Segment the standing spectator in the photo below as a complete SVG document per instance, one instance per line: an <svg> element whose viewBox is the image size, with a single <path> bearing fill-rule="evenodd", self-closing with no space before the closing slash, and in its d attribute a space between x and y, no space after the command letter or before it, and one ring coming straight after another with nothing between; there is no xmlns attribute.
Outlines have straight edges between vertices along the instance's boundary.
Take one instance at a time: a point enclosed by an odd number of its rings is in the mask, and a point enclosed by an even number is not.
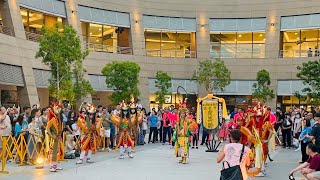
<svg viewBox="0 0 320 180"><path fill-rule="evenodd" d="M99 118L100 118L103 113L102 110L103 112L103 106L102 105L98 105L97 110L98 111L97 114Z"/></svg>
<svg viewBox="0 0 320 180"><path fill-rule="evenodd" d="M66 128L67 132L71 133L69 134L74 134L74 132L72 128L72 126L75 122L77 119L76 112L71 110L71 112L70 110L67 117Z"/></svg>
<svg viewBox="0 0 320 180"><path fill-rule="evenodd" d="M301 146L302 160L300 163L303 163L307 161L309 157L306 153L306 149L307 145L311 142L306 136L311 134L312 130L310 126L310 121L305 119L302 122L303 129L299 137L299 141L301 142Z"/></svg>
<svg viewBox="0 0 320 180"><path fill-rule="evenodd" d="M192 148L196 147L197 150L198 148L198 144L199 138L198 137L199 133L198 135L199 127L196 132L192 134ZM194 117L193 120L196 124L196 117Z"/></svg>
<svg viewBox="0 0 320 180"><path fill-rule="evenodd" d="M40 151L42 134L41 132L41 128L36 120L35 115L30 115L28 123L29 121L28 129L29 131L28 146L29 159L31 164L35 164L35 161Z"/></svg>
<svg viewBox="0 0 320 180"><path fill-rule="evenodd" d="M315 57L318 57L319 56L319 52L318 47L315 47Z"/></svg>
<svg viewBox="0 0 320 180"><path fill-rule="evenodd" d="M110 137L111 133L110 124L112 122L111 120L111 116L108 111L106 107L103 107L102 109L102 113L100 117L103 119L102 126L102 133L105 137L105 146L108 152L109 151L112 149L109 148L110 142Z"/></svg>
<svg viewBox="0 0 320 180"><path fill-rule="evenodd" d="M276 119L277 119L274 129L275 127L275 131L278 132L279 128L281 129L282 123L283 125L284 116L283 112L282 112L280 107L277 107L276 110Z"/></svg>
<svg viewBox="0 0 320 180"><path fill-rule="evenodd" d="M292 170L289 174L289 176L293 175L296 172L300 170L301 170L301 172L307 179L311 180L315 180L320 179L320 156L317 152L317 148L314 144L310 143L307 145L306 152L310 157L307 161L300 165L296 168Z"/></svg>
<svg viewBox="0 0 320 180"><path fill-rule="evenodd" d="M148 127L147 122L148 124L148 115L146 114L143 115L142 127L143 135L143 139L145 139L146 134ZM147 144L145 142L144 140L144 144Z"/></svg>
<svg viewBox="0 0 320 180"><path fill-rule="evenodd" d="M314 127L315 123L315 121L313 117L313 114L311 113L307 113L306 118L307 119L310 121L311 127Z"/></svg>
<svg viewBox="0 0 320 180"><path fill-rule="evenodd" d="M12 128L9 116L7 115L7 111L5 107L1 106L0 109L0 136L2 136L2 138L0 141L0 152L1 152L6 148L1 146L3 146L2 142L3 144L2 139L3 139L9 139L7 138L11 135L12 131ZM8 143L10 143L9 141ZM5 153L5 150L4 151Z"/></svg>
<svg viewBox="0 0 320 180"><path fill-rule="evenodd" d="M222 140L222 142L226 140L227 136L227 127L228 129L227 124L225 118L222 118L222 120L220 128L218 132L218 137L221 142Z"/></svg>
<svg viewBox="0 0 320 180"><path fill-rule="evenodd" d="M315 140L315 144L318 149L319 154L320 152L320 113L316 113L315 116L316 123L315 124L313 128L312 127L312 131L311 135L307 135L305 136L311 140L311 141Z"/></svg>
<svg viewBox="0 0 320 180"><path fill-rule="evenodd" d="M291 148L292 144L291 143L291 131L293 124L293 123L290 117L290 114L285 114L285 118L283 123L282 125L282 129L283 143L283 147L285 148L289 148L287 149Z"/></svg>
<svg viewBox="0 0 320 180"><path fill-rule="evenodd" d="M13 132L15 132L14 136L16 141L17 141L17 144L20 144L21 140L21 138L19 138L19 135L24 133L28 130L23 130L22 125L23 125L24 117L21 115L19 115L17 119L16 123L14 127L15 131ZM20 158L21 157L17 156L16 163L20 163ZM20 148L23 149L25 148L24 144L21 144L22 147ZM21 159L24 160L24 159L25 158Z"/></svg>
<svg viewBox="0 0 320 180"><path fill-rule="evenodd" d="M157 143L160 139L160 142L162 142L163 135L162 134L163 130L162 132L163 127L162 114L162 109L160 109L157 113L158 118L158 122L157 127L158 131L156 139Z"/></svg>
<svg viewBox="0 0 320 180"><path fill-rule="evenodd" d="M226 144L219 152L217 158L217 163L223 162L221 161L224 160L223 165L225 169L229 168L226 162L228 162L229 166L232 167L238 165L240 165L241 170L243 179L245 180L248 178L247 176L245 164L246 164L247 158L249 158L249 155L250 149L244 145L240 143L241 135L243 134L237 129L231 131L231 136L230 138L232 143Z"/></svg>
<svg viewBox="0 0 320 180"><path fill-rule="evenodd" d="M236 108L233 109L235 110L231 113L230 118L230 119L234 119L234 116L238 113L238 109Z"/></svg>
<svg viewBox="0 0 320 180"><path fill-rule="evenodd" d="M116 128L112 121L110 123L109 121L111 134L110 136L111 146L111 148L115 148L116 146ZM116 107L116 109L112 111L112 113L111 114L115 116L118 115L120 116L121 108L120 104L117 104Z"/></svg>
<svg viewBox="0 0 320 180"><path fill-rule="evenodd" d="M158 123L159 121L158 116L157 116L155 111L152 111L150 116L149 119L150 129L148 143L150 143L152 135L153 137L152 143L155 143L157 135L157 129Z"/></svg>
<svg viewBox="0 0 320 180"><path fill-rule="evenodd" d="M47 106L45 109L44 107L41 111L42 117L41 115L42 122L46 128L48 121L48 109L49 109Z"/></svg>
<svg viewBox="0 0 320 180"><path fill-rule="evenodd" d="M141 100L139 99L138 98L136 102L136 106L138 109L142 109L143 107L141 103Z"/></svg>
<svg viewBox="0 0 320 180"><path fill-rule="evenodd" d="M171 127L170 120L170 113L168 108L165 108L165 112L164 112L162 120L163 122L163 135L162 142L163 140L163 145L165 145L167 139L166 139L168 135L168 140L169 144L171 140L171 135L170 131Z"/></svg>

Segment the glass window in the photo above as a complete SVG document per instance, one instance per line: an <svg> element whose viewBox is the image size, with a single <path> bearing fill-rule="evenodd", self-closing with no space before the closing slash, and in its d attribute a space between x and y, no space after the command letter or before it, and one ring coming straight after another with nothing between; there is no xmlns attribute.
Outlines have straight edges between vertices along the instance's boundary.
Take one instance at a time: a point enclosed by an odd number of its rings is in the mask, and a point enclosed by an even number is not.
<svg viewBox="0 0 320 180"><path fill-rule="evenodd" d="M254 32L253 35L253 42L252 57L255 58L264 58L265 56L265 32Z"/></svg>
<svg viewBox="0 0 320 180"><path fill-rule="evenodd" d="M237 33L237 47L236 56L239 58L251 58L252 56L252 34L251 32L249 33Z"/></svg>
<svg viewBox="0 0 320 180"><path fill-rule="evenodd" d="M221 40L221 58L234 58L236 57L237 45L237 37L236 33L221 33L221 37L220 42Z"/></svg>
<svg viewBox="0 0 320 180"><path fill-rule="evenodd" d="M26 31L30 30L28 28L29 25L27 24L29 24L28 21L28 11L24 9L21 9L22 20L24 27L25 31Z"/></svg>
<svg viewBox="0 0 320 180"><path fill-rule="evenodd" d="M41 29L43 25L44 27L44 15L41 13L36 12L32 11L29 11L29 31L35 33L40 33L40 29Z"/></svg>
<svg viewBox="0 0 320 180"><path fill-rule="evenodd" d="M149 56L175 57L182 58L188 58L195 57L195 53L194 52L196 48L195 39L195 33L187 32L183 32L161 31L152 31L146 30L145 32L146 50L147 50L146 54Z"/></svg>
<svg viewBox="0 0 320 180"><path fill-rule="evenodd" d="M318 48L319 30L317 29L311 29L309 30L305 30L287 31L281 32L283 35L283 42L282 47L283 51L282 53L282 57L307 57L318 56Z"/></svg>

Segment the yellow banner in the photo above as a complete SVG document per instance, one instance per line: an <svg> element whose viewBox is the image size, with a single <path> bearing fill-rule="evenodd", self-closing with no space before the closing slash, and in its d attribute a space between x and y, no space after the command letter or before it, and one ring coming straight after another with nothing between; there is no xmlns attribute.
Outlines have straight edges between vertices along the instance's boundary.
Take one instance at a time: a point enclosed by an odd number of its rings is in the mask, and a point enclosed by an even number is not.
<svg viewBox="0 0 320 180"><path fill-rule="evenodd" d="M204 101L202 102L203 118L203 124L206 129L215 129L218 125L218 101Z"/></svg>

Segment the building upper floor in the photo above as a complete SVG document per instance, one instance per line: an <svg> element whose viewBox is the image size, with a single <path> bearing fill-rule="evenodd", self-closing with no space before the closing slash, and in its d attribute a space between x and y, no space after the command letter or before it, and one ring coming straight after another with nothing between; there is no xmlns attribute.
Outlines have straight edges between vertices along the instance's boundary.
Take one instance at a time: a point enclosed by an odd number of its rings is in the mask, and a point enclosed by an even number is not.
<svg viewBox="0 0 320 180"><path fill-rule="evenodd" d="M39 0L35 1L29 0L20 0L6 1L2 0L0 4L0 33L15 37L18 24L22 25L26 40L37 41L41 34L41 26L53 26L57 23L62 25L71 24L75 27L82 41L84 47L92 51L119 54L176 58L249 59L280 58L294 58L319 56L320 16L320 2L314 0L304 4L299 1L271 0L266 3L262 0L254 1L250 0L238 1L232 0L227 2L221 1L204 1L200 4L193 0L179 1L151 1L141 0L137 1L113 0L92 1L84 0L75 1L71 0ZM18 18L12 11L19 12ZM12 23L14 18L17 23Z"/></svg>

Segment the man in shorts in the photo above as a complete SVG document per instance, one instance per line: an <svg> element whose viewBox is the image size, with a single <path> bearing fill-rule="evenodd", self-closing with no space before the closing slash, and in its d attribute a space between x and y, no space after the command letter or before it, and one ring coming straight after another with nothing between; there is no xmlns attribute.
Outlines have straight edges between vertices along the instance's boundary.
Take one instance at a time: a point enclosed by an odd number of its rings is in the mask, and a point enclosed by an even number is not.
<svg viewBox="0 0 320 180"><path fill-rule="evenodd" d="M309 180L320 180L320 154L317 153L317 146L311 143L307 145L306 152L310 157L307 162L304 163L300 165L289 173L289 176L294 175L292 174L300 170L301 173Z"/></svg>
<svg viewBox="0 0 320 180"><path fill-rule="evenodd" d="M101 133L105 138L105 146L102 148L106 148L109 152L111 149L109 147L110 143L110 139L111 131L110 127L111 119L111 115L109 113L107 108L105 107L103 107L102 110L102 114L100 116L103 120L102 126Z"/></svg>

